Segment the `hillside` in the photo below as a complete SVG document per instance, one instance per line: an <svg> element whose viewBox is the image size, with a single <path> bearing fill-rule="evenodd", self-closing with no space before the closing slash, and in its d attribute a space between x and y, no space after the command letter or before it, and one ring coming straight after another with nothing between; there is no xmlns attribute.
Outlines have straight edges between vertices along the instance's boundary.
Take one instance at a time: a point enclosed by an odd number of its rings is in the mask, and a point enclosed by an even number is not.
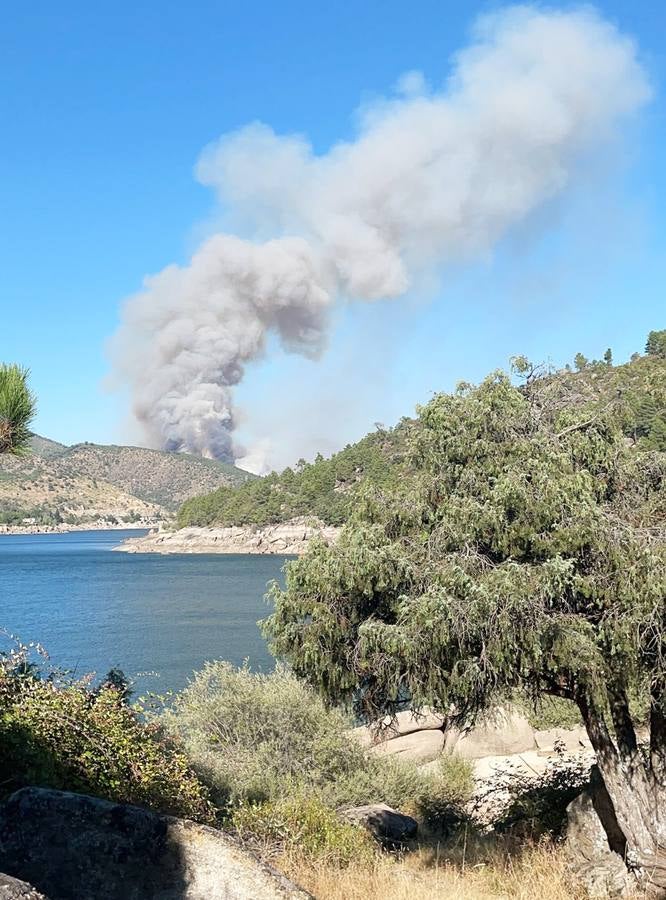
<svg viewBox="0 0 666 900"><path fill-rule="evenodd" d="M207 495L195 497L185 502L178 513L178 527L199 526L266 525L289 521L297 517L314 516L328 525L341 525L346 519L359 486L363 483L385 487L395 483L409 472L409 436L419 421L404 418L394 429L379 429L327 459L319 455L311 464L301 460L296 467L237 487L224 486ZM578 354L574 366L550 373L517 358L514 363L516 377L524 382L526 391L534 378L547 382L555 404L593 407L599 403L613 405L627 439L637 446L666 451L666 336L665 332L651 332L646 355L634 354L630 362L614 367L610 359L589 361Z"/></svg>
<svg viewBox="0 0 666 900"><path fill-rule="evenodd" d="M228 484L237 485L254 477L230 465L185 454L170 453L138 447L108 446L85 443L68 447L35 434L32 440L32 452L24 457L3 458L0 464L0 523L19 524L27 518L37 524L80 524L101 520L123 522L152 521L167 518L190 496Z"/></svg>
<svg viewBox="0 0 666 900"><path fill-rule="evenodd" d="M314 516L328 525L340 525L346 520L353 497L361 482L368 481L379 486L390 486L407 464L407 435L411 426L411 420L404 419L394 428L377 430L328 458L318 455L314 462L308 463L302 460L296 466L237 487L224 486L207 495L196 497L185 502L178 513L178 527L193 525L265 525L289 521L302 516Z"/></svg>

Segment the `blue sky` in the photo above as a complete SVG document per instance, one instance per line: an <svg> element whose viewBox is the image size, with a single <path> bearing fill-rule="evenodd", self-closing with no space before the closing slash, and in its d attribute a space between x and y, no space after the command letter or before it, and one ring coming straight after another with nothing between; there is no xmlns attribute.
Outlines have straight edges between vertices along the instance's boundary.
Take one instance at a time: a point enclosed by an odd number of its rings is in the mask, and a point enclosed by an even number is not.
<svg viewBox="0 0 666 900"><path fill-rule="evenodd" d="M35 429L60 441L124 442L127 397L104 389L108 366L104 345L117 326L120 301L140 288L143 277L174 261L185 262L214 207L212 194L195 180L192 168L203 147L219 135L259 119L281 133L304 132L319 153L353 133L353 112L361 102L386 93L404 71L419 69L435 83L447 76L449 55L465 44L474 15L498 7L483 3L364 0L355 4L121 2L111 5L42 1L7 6L0 32L0 112L4 126L0 148L2 212L0 246L2 324L0 358L29 365L40 404ZM273 407L273 417L293 417L294 455L300 437L304 456L360 436L376 421L393 422L438 389L450 389L459 380L476 380L517 352L561 365L579 351L599 357L609 345L619 360L642 348L648 330L666 326L666 252L664 196L666 13L657 2L616 0L596 7L636 40L656 93L612 161L604 159L585 190L556 204L504 241L491 258L448 273L436 290L405 302L340 310L326 356L319 365L277 351L250 371L238 397L244 410Z"/></svg>

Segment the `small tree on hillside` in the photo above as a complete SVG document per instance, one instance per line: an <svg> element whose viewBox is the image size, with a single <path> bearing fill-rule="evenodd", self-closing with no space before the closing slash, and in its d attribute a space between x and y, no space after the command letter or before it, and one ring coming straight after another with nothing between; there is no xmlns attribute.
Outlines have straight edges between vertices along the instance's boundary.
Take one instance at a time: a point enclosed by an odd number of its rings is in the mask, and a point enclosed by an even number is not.
<svg viewBox="0 0 666 900"><path fill-rule="evenodd" d="M604 354L603 359L606 364L610 366L613 362L612 348L607 348Z"/></svg>
<svg viewBox="0 0 666 900"><path fill-rule="evenodd" d="M646 354L653 356L658 356L662 358L666 358L666 329L658 331L652 331L649 333L646 345Z"/></svg>
<svg viewBox="0 0 666 900"><path fill-rule="evenodd" d="M589 362L587 358L580 352L575 355L574 360L574 365L577 371L583 371L588 366Z"/></svg>
<svg viewBox="0 0 666 900"><path fill-rule="evenodd" d="M367 494L334 548L318 544L288 567L286 590L274 587L275 611L265 624L275 651L333 702L353 702L370 719L395 712L403 702L455 711L466 724L516 690L571 699L579 706L627 846L627 865L666 891L666 556L664 545L666 455L628 448L611 407L585 401L573 403L566 384L546 377L517 389L504 374L495 374L477 388L463 388L455 395L439 395L421 410L412 442L417 476L390 495ZM651 742L646 757L640 753L629 696L649 697Z"/></svg>
<svg viewBox="0 0 666 900"><path fill-rule="evenodd" d="M28 370L16 365L0 364L0 453L11 453L18 454L23 452L27 449L31 435L29 426L34 416L36 406L34 396L27 384Z"/></svg>

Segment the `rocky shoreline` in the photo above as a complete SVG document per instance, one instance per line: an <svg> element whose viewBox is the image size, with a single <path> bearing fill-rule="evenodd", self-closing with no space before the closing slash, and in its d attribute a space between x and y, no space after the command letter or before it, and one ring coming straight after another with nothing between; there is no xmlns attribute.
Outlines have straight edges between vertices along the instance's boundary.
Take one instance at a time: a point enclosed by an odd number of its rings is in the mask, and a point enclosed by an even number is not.
<svg viewBox="0 0 666 900"><path fill-rule="evenodd" d="M111 523L105 520L99 520L83 524L68 524L62 523L55 525L12 525L0 524L0 535L11 535L15 534L22 535L63 533L102 530L107 531L116 530L121 531L155 529L162 524L161 520L151 519L143 519L130 523Z"/></svg>
<svg viewBox="0 0 666 900"><path fill-rule="evenodd" d="M312 518L301 517L282 523L268 526L188 527L175 531L157 530L143 537L127 539L114 550L131 553L176 553L265 554L300 555L304 553L312 539L317 537L329 544L334 543L338 536L340 529Z"/></svg>

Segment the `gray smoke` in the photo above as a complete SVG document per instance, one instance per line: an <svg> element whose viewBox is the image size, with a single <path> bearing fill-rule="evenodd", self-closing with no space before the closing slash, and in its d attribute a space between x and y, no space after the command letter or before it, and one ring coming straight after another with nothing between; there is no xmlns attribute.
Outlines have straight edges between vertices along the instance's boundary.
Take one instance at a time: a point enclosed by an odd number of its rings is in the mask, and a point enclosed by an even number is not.
<svg viewBox="0 0 666 900"><path fill-rule="evenodd" d="M220 233L205 240L186 267L172 266L146 279L143 291L127 301L111 348L115 370L131 387L134 413L152 444L228 459L235 457L233 389L243 377L247 364L265 354L268 337L274 333L288 350L315 357L324 347L329 309L340 297L366 301L403 296L422 274L487 254L504 234L573 182L581 162L613 140L624 120L648 99L649 87L632 42L592 11L556 12L520 6L480 19L475 26L472 43L454 58L451 77L441 90L430 91L417 72L402 77L396 95L362 110L357 138L317 157L303 136L277 136L267 125L253 124L206 148L196 168L199 180L215 190L228 218L256 237L256 243Z"/></svg>

